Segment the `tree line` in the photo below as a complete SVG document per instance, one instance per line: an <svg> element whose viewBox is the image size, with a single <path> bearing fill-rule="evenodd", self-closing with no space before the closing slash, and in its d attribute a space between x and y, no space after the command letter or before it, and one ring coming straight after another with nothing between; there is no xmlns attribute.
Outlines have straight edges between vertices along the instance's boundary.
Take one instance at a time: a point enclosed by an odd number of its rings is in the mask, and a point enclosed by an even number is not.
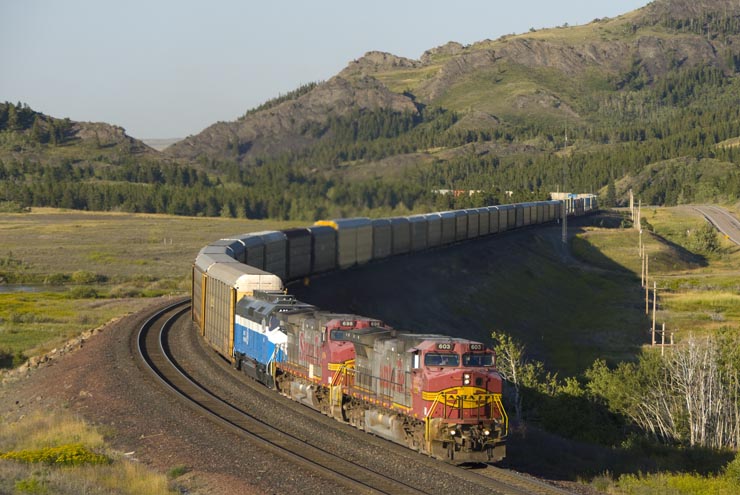
<svg viewBox="0 0 740 495"><path fill-rule="evenodd" d="M560 378L545 369L541 362L528 359L523 345L504 333L493 332L498 369L511 387L511 393L507 395L515 419L539 423L549 430L572 438L610 445L620 442L632 432L647 436L662 444L717 449L740 449L740 339L734 329L724 328L710 336L691 336L684 342L667 350L664 356L654 350L644 350L635 362L622 362L612 368L599 359L580 377Z"/></svg>

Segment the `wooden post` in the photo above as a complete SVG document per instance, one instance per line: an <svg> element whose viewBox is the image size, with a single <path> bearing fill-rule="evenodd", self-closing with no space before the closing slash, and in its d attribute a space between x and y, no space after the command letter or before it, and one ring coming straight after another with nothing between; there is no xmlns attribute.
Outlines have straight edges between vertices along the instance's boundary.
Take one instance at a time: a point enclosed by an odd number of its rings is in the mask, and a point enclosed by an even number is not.
<svg viewBox="0 0 740 495"><path fill-rule="evenodd" d="M649 258L646 254L645 259L645 279L644 283L645 291L645 309L646 315L649 315L649 294L648 271L648 260Z"/></svg>
<svg viewBox="0 0 740 495"><path fill-rule="evenodd" d="M665 323L662 323L662 329L661 348L661 356L665 355L664 354L665 342Z"/></svg>
<svg viewBox="0 0 740 495"><path fill-rule="evenodd" d="M655 345L655 338L656 320L657 298L657 283L658 282L654 281L653 296L653 304L652 327L652 335L653 345Z"/></svg>

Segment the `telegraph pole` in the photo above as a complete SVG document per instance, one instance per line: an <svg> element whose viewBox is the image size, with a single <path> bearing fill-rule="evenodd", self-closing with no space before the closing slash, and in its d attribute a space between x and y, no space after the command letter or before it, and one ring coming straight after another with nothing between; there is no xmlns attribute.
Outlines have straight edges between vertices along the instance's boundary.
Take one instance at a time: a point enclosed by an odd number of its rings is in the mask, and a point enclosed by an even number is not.
<svg viewBox="0 0 740 495"><path fill-rule="evenodd" d="M565 195L565 199L563 201L562 229L562 242L565 246L567 243L567 213L568 205L566 187L566 180L567 158L567 143L568 139L567 134L567 125L566 127L565 134L565 138L563 158L563 172L562 176L563 188L563 194Z"/></svg>

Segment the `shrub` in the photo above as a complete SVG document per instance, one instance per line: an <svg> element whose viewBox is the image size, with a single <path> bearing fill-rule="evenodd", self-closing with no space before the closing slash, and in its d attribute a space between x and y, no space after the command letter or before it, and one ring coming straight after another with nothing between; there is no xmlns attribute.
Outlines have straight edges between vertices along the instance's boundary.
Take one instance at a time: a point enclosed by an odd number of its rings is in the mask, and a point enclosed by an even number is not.
<svg viewBox="0 0 740 495"><path fill-rule="evenodd" d="M10 451L0 455L0 459L4 459L27 463L41 463L49 465L64 466L69 466L110 464L111 460L106 456L92 452L86 448L81 444L68 444L57 447L48 447L40 449L30 450Z"/></svg>
<svg viewBox="0 0 740 495"><path fill-rule="evenodd" d="M71 278L71 282L78 284L92 284L97 283L103 281L103 277L99 275L92 272L81 270L79 270L72 273Z"/></svg>
<svg viewBox="0 0 740 495"><path fill-rule="evenodd" d="M87 286L76 286L69 291L68 296L73 299L93 299L98 297L98 292L94 288Z"/></svg>

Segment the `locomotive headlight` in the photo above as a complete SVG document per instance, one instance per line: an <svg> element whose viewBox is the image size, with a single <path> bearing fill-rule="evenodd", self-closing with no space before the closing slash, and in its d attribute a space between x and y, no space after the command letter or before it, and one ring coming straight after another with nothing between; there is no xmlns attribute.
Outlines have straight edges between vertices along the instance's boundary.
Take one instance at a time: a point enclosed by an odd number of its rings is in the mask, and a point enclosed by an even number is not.
<svg viewBox="0 0 740 495"><path fill-rule="evenodd" d="M490 430L486 429L483 430L483 435L485 436L489 436L490 434Z"/></svg>
<svg viewBox="0 0 740 495"><path fill-rule="evenodd" d="M463 376L463 384L465 385L469 385L471 382L470 378L471 378L470 374L466 373Z"/></svg>
<svg viewBox="0 0 740 495"><path fill-rule="evenodd" d="M453 428L454 429L450 429L448 432L451 436L455 436L457 434L457 430Z"/></svg>

